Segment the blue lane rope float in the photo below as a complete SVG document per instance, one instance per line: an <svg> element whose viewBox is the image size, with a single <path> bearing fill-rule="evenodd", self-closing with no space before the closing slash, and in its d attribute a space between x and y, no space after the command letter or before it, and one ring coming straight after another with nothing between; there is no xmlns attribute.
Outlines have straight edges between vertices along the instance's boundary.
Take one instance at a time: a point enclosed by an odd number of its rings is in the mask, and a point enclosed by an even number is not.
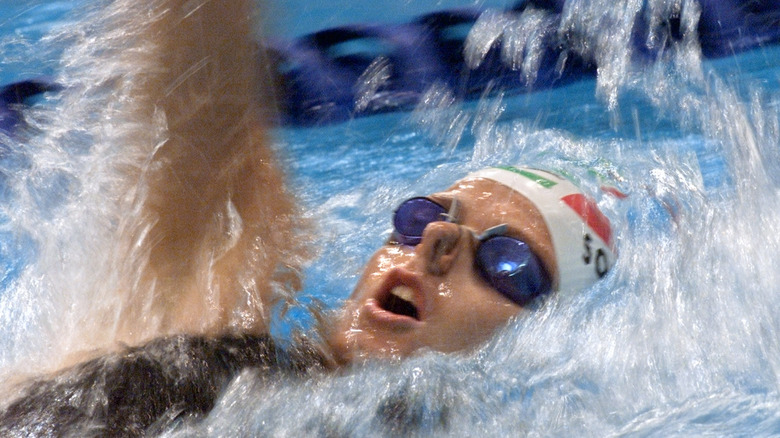
<svg viewBox="0 0 780 438"><path fill-rule="evenodd" d="M280 86L282 125L317 125L342 121L366 115L414 108L425 91L436 83L446 87L458 97L467 99L479 96L489 89L518 90L549 88L595 73L595 66L573 56L561 68L559 60L565 48L559 45L552 45L545 51L533 84L528 83L520 73L503 63L499 47L492 47L477 67L469 68L462 52L468 31L480 17L481 11L473 9L454 9L424 15L409 23L398 25L350 25L324 30L292 41L272 42L269 49L276 66L277 82ZM546 26L557 25L551 21Z"/></svg>
<svg viewBox="0 0 780 438"><path fill-rule="evenodd" d="M494 44L477 67L471 69L464 58L465 37L483 12L475 9L453 9L428 14L403 25L357 25L332 28L291 41L272 43L270 49L277 61L277 78L283 91L280 95L283 124L299 126L332 123L366 115L413 108L424 91L432 84L446 85L456 96L467 99L479 96L491 89L521 93L553 87L595 75L597 66L567 48L567 35L558 35L557 30L565 3L587 0L520 0L506 13L520 13L531 7L548 12L549 19L540 25L546 28L533 30L544 35L544 51L532 82L527 81L520 70L506 65L501 56L500 43ZM728 56L750 49L780 42L780 1L759 2L751 0L700 0L701 14L697 29L702 54L709 58ZM644 10L637 15L632 42L637 57L649 62L656 59L659 52L684 36L681 17L673 14L652 33L648 32L648 13ZM387 73L378 75L382 83L368 90L374 93L367 97L361 87L372 79L364 76L381 56ZM344 45L350 46L354 51L342 50Z"/></svg>
<svg viewBox="0 0 780 438"><path fill-rule="evenodd" d="M408 23L392 25L382 24L351 25L331 28L290 40L271 41L266 46L279 90L280 125L307 126L341 122L352 118L386 112L412 109L431 86L437 83L447 88L459 99L477 98L492 89L520 93L554 87L595 75L597 65L571 51L571 35L561 35L557 30L567 1L573 6L586 0L520 0L505 14L519 14L531 8L546 12L546 17L534 31L542 36L542 55L533 75L527 75L518 67L509 66L502 58L500 41L494 43L477 66L470 66L464 55L465 39L484 11L472 8L446 10L423 15ZM697 32L703 56L710 58L728 56L747 50L780 42L780 1L730 0L699 0L701 11ZM684 37L682 18L673 14L649 31L648 14L644 10L637 14L632 41L638 61L652 62L663 49ZM20 121L16 106L26 94L43 88L26 88L31 81L8 85L0 91L0 131L12 132ZM38 81L38 87L52 85Z"/></svg>

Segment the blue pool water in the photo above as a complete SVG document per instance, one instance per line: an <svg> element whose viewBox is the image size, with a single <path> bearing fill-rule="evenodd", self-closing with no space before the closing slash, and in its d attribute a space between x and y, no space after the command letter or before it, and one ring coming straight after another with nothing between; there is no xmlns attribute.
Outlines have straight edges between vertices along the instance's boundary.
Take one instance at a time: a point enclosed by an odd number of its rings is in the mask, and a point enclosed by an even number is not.
<svg viewBox="0 0 780 438"><path fill-rule="evenodd" d="M600 62L600 75L556 89L450 105L445 90L434 88L416 111L375 116L324 127L278 130L278 147L307 216L315 220L317 257L307 269L302 302L320 301L332 309L348 294L369 254L387 237L390 212L400 199L445 188L456 178L485 165L521 162L568 170L593 190L590 169L606 175L631 196L621 203L605 195L597 199L615 226L621 252L617 265L605 281L578 296L563 296L506 329L481 350L466 356L425 355L400 363L378 363L305 384L283 381L269 385L245 375L235 381L205 423L183 426L171 436L400 436L768 436L780 434L780 268L780 178L780 46L771 46L712 61L701 61L694 49L683 47L659 64L640 68L624 63L626 51L616 31L592 49ZM84 292L97 282L94 265L113 221L104 195L112 180L98 165L118 152L98 141L113 125L99 93L41 102L29 115L39 132L3 151L1 167L4 186L0 233L4 273L0 298L0 372L8 374L77 348L84 315L111 309L111 303ZM53 73L78 84L97 73L77 64L91 65L103 42L86 21L82 2L4 2L0 3L0 82ZM466 5L506 7L507 2L389 2L369 8L348 4L331 7L278 5L278 32L287 37L352 21L402 22L429 10ZM283 336L293 326L310 324L303 305L273 328ZM633 2L592 2L599 13L617 14ZM583 17L582 27L595 38L609 32ZM403 413L387 408L400 398L413 401Z"/></svg>

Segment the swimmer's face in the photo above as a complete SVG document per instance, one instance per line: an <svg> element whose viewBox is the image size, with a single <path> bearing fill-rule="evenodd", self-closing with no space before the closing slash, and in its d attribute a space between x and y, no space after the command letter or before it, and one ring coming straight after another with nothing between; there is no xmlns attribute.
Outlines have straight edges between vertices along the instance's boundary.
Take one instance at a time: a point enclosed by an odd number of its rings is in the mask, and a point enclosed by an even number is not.
<svg viewBox="0 0 780 438"><path fill-rule="evenodd" d="M374 254L330 335L330 342L337 357L345 362L366 357L403 357L423 348L444 352L467 350L484 342L500 327L524 309L500 293L484 280L475 267L475 252L478 242L471 231L479 234L495 225L508 224L504 234L525 241L553 278L558 277L551 238L543 218L537 209L526 197L503 185L488 179L461 180L447 191L427 197L448 209L455 197L461 203L457 222L432 222L428 224L418 245L412 246L389 243ZM393 295L404 298L410 304L401 306L389 304Z"/></svg>

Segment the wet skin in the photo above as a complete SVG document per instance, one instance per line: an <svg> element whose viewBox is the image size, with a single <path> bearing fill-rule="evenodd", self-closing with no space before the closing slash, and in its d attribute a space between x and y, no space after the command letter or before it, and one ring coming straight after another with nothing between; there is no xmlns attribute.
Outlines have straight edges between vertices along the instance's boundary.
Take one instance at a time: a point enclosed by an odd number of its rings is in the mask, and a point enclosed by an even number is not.
<svg viewBox="0 0 780 438"><path fill-rule="evenodd" d="M475 266L475 250L479 242L474 236L496 225L508 224L506 235L523 240L540 259L553 279L557 279L557 269L550 235L539 211L526 197L499 183L484 179L460 180L446 191L428 197L448 209L454 197L461 203L457 222L432 222L425 229L421 243L414 247L389 242L373 255L338 321L334 325L329 341L337 358L344 363L367 357L405 357L422 348L445 352L466 350L481 344L523 309L491 287L480 275ZM396 300L394 295L409 299L414 309L407 305L404 311L389 303Z"/></svg>

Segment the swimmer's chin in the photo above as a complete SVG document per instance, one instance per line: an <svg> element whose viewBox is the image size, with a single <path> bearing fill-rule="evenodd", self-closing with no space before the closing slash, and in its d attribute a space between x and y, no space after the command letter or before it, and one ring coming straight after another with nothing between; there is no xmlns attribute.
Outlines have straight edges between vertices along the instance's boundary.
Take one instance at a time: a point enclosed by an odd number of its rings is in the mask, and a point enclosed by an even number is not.
<svg viewBox="0 0 780 438"><path fill-rule="evenodd" d="M344 304L342 308L332 313L329 318L320 321L320 329L325 343L334 361L339 365L348 365L354 361L352 347L356 340L352 322L358 317L351 309L355 307L355 302L349 298Z"/></svg>
<svg viewBox="0 0 780 438"><path fill-rule="evenodd" d="M350 299L344 307L336 314L323 337L334 360L340 366L358 365L378 360L383 361L396 362L435 351L436 350L417 341L414 336L404 336L400 340L380 329L372 330L371 326L366 327L363 323L365 319L365 303L358 303Z"/></svg>
<svg viewBox="0 0 780 438"><path fill-rule="evenodd" d="M334 361L341 366L361 363L373 359L399 360L410 355L393 345L385 344L363 328L359 322L361 313L360 304L355 300L349 298L341 309L332 314L329 323L321 326L323 337Z"/></svg>

